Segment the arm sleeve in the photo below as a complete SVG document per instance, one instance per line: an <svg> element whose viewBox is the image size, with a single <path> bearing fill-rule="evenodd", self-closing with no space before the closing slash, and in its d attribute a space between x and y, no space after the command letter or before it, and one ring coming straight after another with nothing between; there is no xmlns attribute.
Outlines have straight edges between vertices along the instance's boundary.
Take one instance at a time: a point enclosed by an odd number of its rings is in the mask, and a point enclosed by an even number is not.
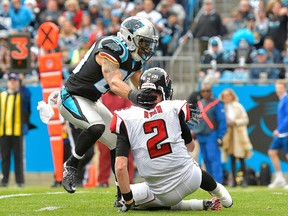
<svg viewBox="0 0 288 216"><path fill-rule="evenodd" d="M120 126L120 132L121 133L117 134L116 153L116 157L119 156L124 156L128 158L130 147L130 143L128 137L126 128L123 122L122 122Z"/></svg>
<svg viewBox="0 0 288 216"><path fill-rule="evenodd" d="M190 143L192 140L192 138L190 130L185 120L185 116L182 110L181 110L179 114L180 126L181 126L182 136L183 140L184 138L185 144L186 144Z"/></svg>

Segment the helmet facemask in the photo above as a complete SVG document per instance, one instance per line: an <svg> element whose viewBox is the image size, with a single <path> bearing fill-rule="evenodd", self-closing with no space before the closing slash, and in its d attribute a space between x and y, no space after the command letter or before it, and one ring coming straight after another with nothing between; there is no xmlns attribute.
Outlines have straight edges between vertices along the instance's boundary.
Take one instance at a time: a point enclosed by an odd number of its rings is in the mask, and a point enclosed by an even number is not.
<svg viewBox="0 0 288 216"><path fill-rule="evenodd" d="M137 59L147 61L152 57L156 49L158 42L157 38L151 38L139 35L136 35L133 39L133 41L136 47L136 49L134 52L142 59L137 58ZM135 55L134 53L131 55Z"/></svg>

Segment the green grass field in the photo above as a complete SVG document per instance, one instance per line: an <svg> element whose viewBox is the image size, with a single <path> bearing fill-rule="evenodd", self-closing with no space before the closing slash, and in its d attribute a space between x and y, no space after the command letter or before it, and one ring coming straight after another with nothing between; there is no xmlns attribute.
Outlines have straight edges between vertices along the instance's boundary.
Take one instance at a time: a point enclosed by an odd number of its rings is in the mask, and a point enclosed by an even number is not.
<svg viewBox="0 0 288 216"><path fill-rule="evenodd" d="M63 216L67 216L118 215L124 213L117 213L117 208L113 207L115 192L115 187L105 188L77 189L76 194L69 194L61 188L54 189L46 187L34 187L30 186L22 189L16 188L0 188L0 216L14 216L18 215L41 216L47 215ZM248 187L246 188L228 188L234 201L234 205L230 208L222 208L221 211L176 211L152 211L130 211L124 214L131 215L178 215L229 215L237 216L259 215L263 216L267 215L282 216L288 215L288 208L287 204L288 198L288 192L281 189L270 190L265 187ZM208 199L211 195L199 189L197 192L186 198L191 198Z"/></svg>

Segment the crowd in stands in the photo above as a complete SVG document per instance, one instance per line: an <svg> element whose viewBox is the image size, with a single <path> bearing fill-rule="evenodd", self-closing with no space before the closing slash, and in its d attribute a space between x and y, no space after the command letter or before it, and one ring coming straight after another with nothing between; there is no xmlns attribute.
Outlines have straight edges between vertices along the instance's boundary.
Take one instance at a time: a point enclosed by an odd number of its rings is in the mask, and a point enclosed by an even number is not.
<svg viewBox="0 0 288 216"><path fill-rule="evenodd" d="M214 0L83 0L79 1L73 0L2 0L0 7L0 79L4 75L9 73L9 51L7 47L7 36L16 32L28 32L31 36L32 46L31 50L32 60L32 67L37 65L37 55L41 54L35 39L39 25L47 21L57 24L60 30L59 39L59 45L56 50L62 52L64 65L70 65L62 70L65 79L70 71L80 60L92 44L101 37L108 35L117 35L122 21L126 18L133 15L146 17L152 21L159 33L159 46L155 55L162 56L172 56L184 37L188 35L199 40L199 54L201 58L201 63L205 65L199 72L200 80L208 74L213 74L218 80L231 81L237 80L244 81L262 79L269 79L284 78L287 67L267 67L267 64L284 64L288 63L287 19L288 12L286 0L239 0L238 4L228 17L223 17L223 13L217 13ZM229 67L219 66L223 64L239 65ZM194 18L199 11L200 13L199 19Z"/></svg>
<svg viewBox="0 0 288 216"><path fill-rule="evenodd" d="M238 6L231 13L230 17L221 19L221 15L216 12L213 0L203 0L203 7L204 11L195 27L192 31L193 36L199 39L200 43L201 63L211 65L200 70L200 79L209 74L222 81L237 81L262 80L284 78L287 71L283 64L287 63L287 24L288 18L287 1L275 0L262 0L256 1L240 0ZM237 64L233 67L219 67L219 64Z"/></svg>
<svg viewBox="0 0 288 216"><path fill-rule="evenodd" d="M54 23L60 28L59 40L59 44L56 50L62 52L63 56L63 63L69 64L71 68L77 64L91 45L101 37L108 35L116 35L119 30L121 22L126 18L134 15L148 18L156 27L159 32L159 47L157 55L172 55L178 43L181 34L186 31L190 24L186 20L186 15L191 20L195 13L193 7L198 8L198 0L184 0L178 3L176 0L163 0L159 1L147 0L83 0L79 1L75 0L11 0L13 1L3 0L0 6L0 39L1 43L0 48L0 64L1 68L0 75L8 73L9 51L7 47L7 38L9 34L27 32L31 35L32 48L31 51L35 54L41 54L35 39L39 26L43 23L49 21ZM64 79L67 74L64 68ZM185 5L190 5L189 10Z"/></svg>

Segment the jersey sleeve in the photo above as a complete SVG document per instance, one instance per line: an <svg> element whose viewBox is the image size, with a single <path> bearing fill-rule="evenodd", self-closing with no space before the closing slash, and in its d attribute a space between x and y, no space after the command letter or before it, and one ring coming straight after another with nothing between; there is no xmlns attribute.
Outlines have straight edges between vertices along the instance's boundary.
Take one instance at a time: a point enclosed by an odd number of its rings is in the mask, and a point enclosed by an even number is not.
<svg viewBox="0 0 288 216"><path fill-rule="evenodd" d="M179 115L182 111L183 112L185 121L189 121L190 119L190 109L188 104L187 101L183 100L179 100L175 101L175 107L177 110Z"/></svg>
<svg viewBox="0 0 288 216"><path fill-rule="evenodd" d="M182 134L182 135L183 140L184 138L185 144L189 144L192 140L192 136L188 125L187 124L185 119L185 115L182 109L179 114L179 118Z"/></svg>
<svg viewBox="0 0 288 216"><path fill-rule="evenodd" d="M119 117L121 116L118 116L116 112L117 112L116 110L115 113L113 115L110 125L110 130L112 133L119 134L120 132L120 126L123 120L121 120L123 119Z"/></svg>
<svg viewBox="0 0 288 216"><path fill-rule="evenodd" d="M129 53L129 52L126 46L118 39L111 37L107 38L104 38L99 42L98 47L98 52L101 57L105 58L111 62L115 64L119 64L127 60Z"/></svg>
<svg viewBox="0 0 288 216"><path fill-rule="evenodd" d="M126 128L123 122L120 125L120 130L119 134L117 134L116 152L116 157L119 156L123 156L128 158L129 154L130 146L129 138L128 137Z"/></svg>
<svg viewBox="0 0 288 216"><path fill-rule="evenodd" d="M130 148L130 144L126 128L124 122L116 113L118 111L116 111L113 116L112 119L110 126L110 128L111 132L116 134L117 135L116 152L116 156L123 156L128 157L129 152Z"/></svg>

